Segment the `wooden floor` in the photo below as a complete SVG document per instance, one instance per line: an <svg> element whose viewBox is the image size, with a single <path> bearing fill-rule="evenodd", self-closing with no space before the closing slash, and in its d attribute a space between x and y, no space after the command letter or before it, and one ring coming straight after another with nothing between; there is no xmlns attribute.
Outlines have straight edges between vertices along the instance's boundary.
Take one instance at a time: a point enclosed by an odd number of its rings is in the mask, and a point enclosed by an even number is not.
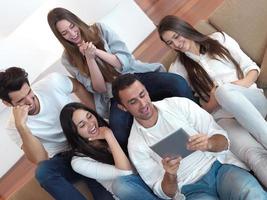
<svg viewBox="0 0 267 200"><path fill-rule="evenodd" d="M217 6L224 1L222 0L135 0L137 4L141 7L151 20L157 25L161 18L169 14L176 15L184 19L193 25L194 25L201 19L206 19ZM34 165L30 163L23 156L18 163L3 177L0 180L0 200L8 199L9 196L15 191L21 187L34 175ZM155 62L159 60L162 55L168 50L166 46L160 41L156 30L134 51L134 55L139 59L143 61L151 62Z"/></svg>

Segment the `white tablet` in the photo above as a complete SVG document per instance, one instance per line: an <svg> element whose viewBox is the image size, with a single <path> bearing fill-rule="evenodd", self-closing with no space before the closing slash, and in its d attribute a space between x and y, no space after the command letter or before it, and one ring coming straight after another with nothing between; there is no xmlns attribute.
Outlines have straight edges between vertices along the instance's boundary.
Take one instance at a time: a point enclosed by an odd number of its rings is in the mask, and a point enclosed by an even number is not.
<svg viewBox="0 0 267 200"><path fill-rule="evenodd" d="M150 148L163 158L168 157L175 157L180 156L183 158L184 158L194 152L195 151L188 150L186 147L187 141L188 143L189 135L181 128L176 131L168 136L157 143L151 146Z"/></svg>

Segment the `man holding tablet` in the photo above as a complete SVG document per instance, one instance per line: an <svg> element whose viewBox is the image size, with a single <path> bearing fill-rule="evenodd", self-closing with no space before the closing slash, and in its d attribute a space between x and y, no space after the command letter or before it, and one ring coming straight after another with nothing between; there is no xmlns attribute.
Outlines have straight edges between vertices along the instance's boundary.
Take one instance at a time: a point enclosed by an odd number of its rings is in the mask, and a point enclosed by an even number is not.
<svg viewBox="0 0 267 200"><path fill-rule="evenodd" d="M148 92L141 82L137 80L131 73L118 77L112 86L114 98L120 103L119 106L122 110L130 112L134 116L134 120L128 142L128 151L131 159L140 175L149 187L153 190L155 194L164 199L230 199L266 199L267 195L256 179L244 169L244 164L237 160L229 150L229 143L227 133L213 120L212 116L193 102L185 98L175 97L169 98L156 102L151 102ZM195 152L184 158L180 157L166 157L162 158L150 148L157 143L182 127L189 134L189 138L186 145L187 149ZM120 180L120 183L124 182Z"/></svg>

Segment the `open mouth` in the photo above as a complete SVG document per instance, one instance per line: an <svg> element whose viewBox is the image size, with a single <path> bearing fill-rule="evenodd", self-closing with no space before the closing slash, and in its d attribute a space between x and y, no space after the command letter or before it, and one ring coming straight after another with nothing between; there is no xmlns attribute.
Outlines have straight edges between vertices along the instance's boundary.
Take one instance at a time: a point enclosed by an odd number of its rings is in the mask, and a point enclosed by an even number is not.
<svg viewBox="0 0 267 200"><path fill-rule="evenodd" d="M96 126L93 126L89 131L90 134L96 134L97 133L97 129Z"/></svg>

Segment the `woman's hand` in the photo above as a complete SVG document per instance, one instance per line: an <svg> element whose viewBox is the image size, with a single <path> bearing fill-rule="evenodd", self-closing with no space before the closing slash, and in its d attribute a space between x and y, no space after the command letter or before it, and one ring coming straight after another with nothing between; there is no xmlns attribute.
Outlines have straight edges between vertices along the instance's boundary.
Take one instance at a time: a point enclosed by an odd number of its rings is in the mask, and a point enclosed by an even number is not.
<svg viewBox="0 0 267 200"><path fill-rule="evenodd" d="M88 42L82 41L82 43L78 44L79 50L87 59L94 59L96 55L96 49L97 49L93 43L92 42Z"/></svg>
<svg viewBox="0 0 267 200"><path fill-rule="evenodd" d="M113 133L110 128L106 127L99 127L98 129L98 133L95 135L90 136L88 139L90 141L102 139L105 139L106 140L108 136L114 135L113 134Z"/></svg>
<svg viewBox="0 0 267 200"><path fill-rule="evenodd" d="M217 109L218 109L219 105L215 97L216 86L215 88L214 86L210 92L210 97L208 102L206 102L200 99L200 103L201 107L207 111L207 112L211 113Z"/></svg>

